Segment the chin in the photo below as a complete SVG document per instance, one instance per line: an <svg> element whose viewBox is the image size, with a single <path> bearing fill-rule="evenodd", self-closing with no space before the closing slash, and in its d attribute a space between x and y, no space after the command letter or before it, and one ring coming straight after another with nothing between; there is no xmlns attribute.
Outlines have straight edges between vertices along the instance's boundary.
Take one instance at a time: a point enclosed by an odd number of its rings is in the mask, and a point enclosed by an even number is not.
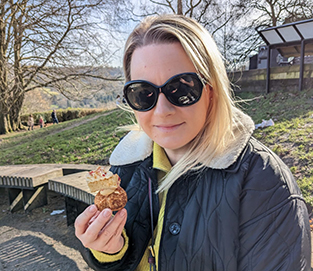
<svg viewBox="0 0 313 271"><path fill-rule="evenodd" d="M157 144L165 149L171 150L173 151L178 150L183 148L188 144L178 144L177 140L176 142L169 143L171 142L158 142L156 141Z"/></svg>

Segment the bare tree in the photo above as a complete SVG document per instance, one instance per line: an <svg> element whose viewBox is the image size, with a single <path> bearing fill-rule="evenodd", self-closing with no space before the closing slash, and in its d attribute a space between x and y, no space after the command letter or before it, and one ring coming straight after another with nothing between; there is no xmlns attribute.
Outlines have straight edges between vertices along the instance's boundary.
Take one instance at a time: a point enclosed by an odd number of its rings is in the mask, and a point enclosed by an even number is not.
<svg viewBox="0 0 313 271"><path fill-rule="evenodd" d="M253 11L256 16L253 17L254 24L263 25L273 26L277 26L285 23L286 18L294 18L293 21L297 18L306 19L313 17L313 2L305 0L258 0L260 1L254 0L250 1L247 0L245 4Z"/></svg>
<svg viewBox="0 0 313 271"><path fill-rule="evenodd" d="M119 23L114 20L119 9L122 4L122 0L91 0L87 1L71 0L0 0L0 134L23 128L20 121L20 111L26 92L45 87L54 88L68 97L79 97L91 91L95 91L102 87L105 80L120 80L95 69L107 64L112 53L108 36L110 32L102 30L100 33L99 22L107 22L106 27L110 30L110 25Z"/></svg>
<svg viewBox="0 0 313 271"><path fill-rule="evenodd" d="M237 63L243 63L250 54L258 52L258 47L265 42L263 42L255 29L258 28L262 28L280 25L284 23L288 23L299 20L307 19L313 17L313 1L297 0L240 0L245 12L244 16L241 16L241 20L239 21L238 29L236 37L232 40L229 52L232 56L232 64Z"/></svg>
<svg viewBox="0 0 313 271"><path fill-rule="evenodd" d="M194 18L210 31L215 39L224 57L226 66L230 69L235 69L242 65L250 54L257 51L258 47L262 43L255 29L259 25L275 26L284 22L290 22L300 19L312 18L313 8L313 1L301 0L205 0L141 0L140 10L132 9L135 16L140 17L152 14L172 13L179 14Z"/></svg>
<svg viewBox="0 0 313 271"><path fill-rule="evenodd" d="M217 0L140 0L140 10L130 7L133 12L133 18L140 18L148 15L169 13L178 14L193 18L205 27L214 37L219 47L221 52L224 56L226 63L231 63L233 56L233 52L230 52L230 49L234 50L237 46L233 44L240 39L240 35L238 35L238 26L236 26L237 22L246 14L246 9L241 0L223 0L225 1Z"/></svg>
<svg viewBox="0 0 313 271"><path fill-rule="evenodd" d="M223 12L220 8L220 1L214 0L140 0L140 8L138 11L134 6L130 7L135 18L141 18L148 15L169 13L182 15L193 18L205 26L210 26L215 20L221 16L223 16Z"/></svg>
<svg viewBox="0 0 313 271"><path fill-rule="evenodd" d="M255 35L255 30L248 27L245 18L250 16L251 6L247 6L245 0L140 0L140 10L129 7L133 12L133 18L140 18L148 15L170 13L179 14L193 18L205 27L213 36L224 58L227 68L232 68L242 64L242 62L250 52L254 50L250 45L255 45L257 37Z"/></svg>

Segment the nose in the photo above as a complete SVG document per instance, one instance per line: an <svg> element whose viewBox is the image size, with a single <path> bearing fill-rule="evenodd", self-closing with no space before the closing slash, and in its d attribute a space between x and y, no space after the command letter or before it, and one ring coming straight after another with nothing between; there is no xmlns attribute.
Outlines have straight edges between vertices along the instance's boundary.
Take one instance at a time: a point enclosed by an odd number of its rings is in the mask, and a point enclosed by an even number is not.
<svg viewBox="0 0 313 271"><path fill-rule="evenodd" d="M154 109L154 114L162 115L166 115L173 114L175 111L175 106L169 102L164 94L160 92L159 95L157 103Z"/></svg>

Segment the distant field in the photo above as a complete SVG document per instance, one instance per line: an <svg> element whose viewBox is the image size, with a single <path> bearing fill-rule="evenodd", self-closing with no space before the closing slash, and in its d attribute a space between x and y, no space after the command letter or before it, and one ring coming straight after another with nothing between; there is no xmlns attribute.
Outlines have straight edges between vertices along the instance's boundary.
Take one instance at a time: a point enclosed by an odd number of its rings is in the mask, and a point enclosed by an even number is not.
<svg viewBox="0 0 313 271"><path fill-rule="evenodd" d="M125 132L117 132L117 127L132 123L130 114L118 109L66 122L33 131L21 132L0 136L0 165L47 163L76 163L107 164L110 154ZM275 122L275 126L255 130L254 136L278 154L290 168L296 178L308 205L313 206L313 199L312 194L313 186L313 90L298 92L271 93L265 96L258 94L241 94L236 98L246 100L237 103L240 108L253 118L256 123L271 119Z"/></svg>

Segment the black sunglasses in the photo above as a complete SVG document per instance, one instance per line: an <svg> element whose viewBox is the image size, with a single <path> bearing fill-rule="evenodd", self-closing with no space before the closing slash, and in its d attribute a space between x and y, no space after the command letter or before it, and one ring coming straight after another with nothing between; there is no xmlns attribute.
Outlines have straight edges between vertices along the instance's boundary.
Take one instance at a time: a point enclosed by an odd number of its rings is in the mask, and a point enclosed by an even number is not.
<svg viewBox="0 0 313 271"><path fill-rule="evenodd" d="M130 81L126 83L123 90L124 96L129 106L133 109L137 111L148 111L152 109L157 103L160 91L165 95L169 102L176 106L188 106L196 103L201 97L202 91L204 84L196 73L183 73L174 76L169 79L161 86L157 86L150 82L142 80L136 80Z"/></svg>

